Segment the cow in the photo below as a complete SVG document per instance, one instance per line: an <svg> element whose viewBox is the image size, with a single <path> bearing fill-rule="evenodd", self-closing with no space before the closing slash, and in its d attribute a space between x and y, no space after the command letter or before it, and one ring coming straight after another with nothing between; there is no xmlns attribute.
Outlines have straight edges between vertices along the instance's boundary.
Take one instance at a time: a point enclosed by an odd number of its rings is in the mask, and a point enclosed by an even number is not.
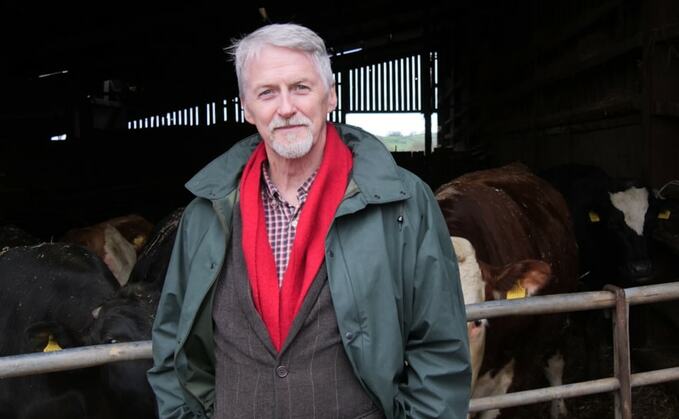
<svg viewBox="0 0 679 419"><path fill-rule="evenodd" d="M97 255L80 246L64 243L45 243L34 246L23 246L8 248L0 254L0 323L6 328L0 340L0 356L14 355L90 345L149 339L155 308L145 292L137 286L120 287L108 268ZM108 419L123 417L155 417L153 394L145 380L145 372L150 366L150 361L134 361L69 371L0 380L0 416L4 418L34 419L49 417Z"/></svg>
<svg viewBox="0 0 679 419"><path fill-rule="evenodd" d="M483 289L483 300L491 300L570 292L576 289L578 265L576 242L567 206L560 194L545 181L537 177L521 164L513 164L508 166L466 174L440 187L435 194L447 224L457 255L463 289ZM565 361L558 350L566 315L545 315L495 318L470 327L472 346L482 344L476 336L485 333L485 348L480 364L471 367L478 375L474 382L473 397L483 397L528 389L541 384L540 377L551 385L560 385ZM518 409L483 411L481 418L511 417ZM566 416L564 401L552 404L552 417ZM476 290L474 299L478 300L481 294Z"/></svg>
<svg viewBox="0 0 679 419"><path fill-rule="evenodd" d="M140 215L133 214L112 218L92 226L68 230L63 236L61 240L63 241L81 244L86 247L91 248L87 245L91 240L86 235L88 232L101 230L107 226L112 226L132 245L136 253L140 254L147 242L154 227L153 224Z"/></svg>
<svg viewBox="0 0 679 419"><path fill-rule="evenodd" d="M598 290L608 283L624 287L644 284L654 276L655 271L650 248L650 242L658 217L664 217L658 202L650 190L639 181L632 179L616 179L611 177L601 168L585 165L572 164L550 168L539 175L549 181L565 198L573 218L574 227L579 249L581 284L584 290Z"/></svg>
<svg viewBox="0 0 679 419"><path fill-rule="evenodd" d="M153 228L152 224L139 215L134 214L111 219L91 226L68 230L61 238L61 241L78 244L94 252L104 261L120 284L125 285L137 260L137 256L143 249Z"/></svg>

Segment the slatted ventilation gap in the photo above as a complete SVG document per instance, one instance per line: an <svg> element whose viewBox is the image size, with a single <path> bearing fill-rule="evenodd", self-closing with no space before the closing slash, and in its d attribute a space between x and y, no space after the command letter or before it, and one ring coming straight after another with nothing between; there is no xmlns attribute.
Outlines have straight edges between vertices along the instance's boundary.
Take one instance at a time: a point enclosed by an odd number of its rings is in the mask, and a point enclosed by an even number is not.
<svg viewBox="0 0 679 419"><path fill-rule="evenodd" d="M349 107L348 112L422 112L422 64L420 54L352 69L348 71L349 81Z"/></svg>
<svg viewBox="0 0 679 419"><path fill-rule="evenodd" d="M423 112L423 86L427 86L423 79L429 66L423 65L423 58L429 59L431 63L432 112L437 110L438 68L438 59L436 51L428 54L418 54L354 68L334 73L335 87L338 101L336 109L328 115L328 120L335 122L344 122L346 113L386 113ZM128 122L128 129L142 129L178 126L210 126L227 123L246 123L239 97L235 97L175 110L161 114L135 119ZM221 112L216 111L218 102L222 107Z"/></svg>

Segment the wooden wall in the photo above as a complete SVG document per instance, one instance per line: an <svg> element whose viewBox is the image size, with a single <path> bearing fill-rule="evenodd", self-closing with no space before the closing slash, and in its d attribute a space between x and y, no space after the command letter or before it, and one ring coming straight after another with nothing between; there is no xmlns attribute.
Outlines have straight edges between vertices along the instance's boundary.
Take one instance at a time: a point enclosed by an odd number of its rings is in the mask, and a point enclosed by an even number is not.
<svg viewBox="0 0 679 419"><path fill-rule="evenodd" d="M458 148L484 147L495 166L519 159L535 169L571 162L600 165L614 176L639 177L656 187L679 177L679 57L679 2L671 0L594 0L588 1L558 0L547 2L534 0L502 2L494 7L469 9L467 14L456 18L440 48L441 62L446 64L442 71L439 121L446 146Z"/></svg>

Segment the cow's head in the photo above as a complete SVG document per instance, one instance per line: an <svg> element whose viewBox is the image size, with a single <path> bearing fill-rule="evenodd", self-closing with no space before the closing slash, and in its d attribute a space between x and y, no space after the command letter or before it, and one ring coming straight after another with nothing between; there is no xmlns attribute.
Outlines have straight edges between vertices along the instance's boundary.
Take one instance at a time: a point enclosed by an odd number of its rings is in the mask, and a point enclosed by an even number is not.
<svg viewBox="0 0 679 419"><path fill-rule="evenodd" d="M594 237L590 244L580 243L585 247L597 246L586 251L587 257L596 259L589 260L587 264L593 267L602 267L599 275L615 275L625 282L637 282L649 279L654 273L654 266L649 252L651 236L657 222L657 218L664 216L659 209L658 201L646 188L634 183L617 181L611 181L607 194L603 199L593 203L586 214L580 214L588 228L590 237ZM616 278L604 278L608 281L612 281ZM615 271L609 271L613 266Z"/></svg>
<svg viewBox="0 0 679 419"><path fill-rule="evenodd" d="M149 340L158 296L154 293L148 294L141 285L122 287L115 296L90 312L90 324L83 330L73 330L64 322L53 321L37 322L29 326L25 332L25 336L34 352L47 352L74 347ZM114 362L100 366L96 371L100 385L104 388L117 417L155 417L155 399L146 378L146 371L153 365L149 359L136 361Z"/></svg>
<svg viewBox="0 0 679 419"><path fill-rule="evenodd" d="M461 237L456 237L452 236L451 238L457 259L460 278L463 294L465 304L473 304L485 301L485 287L479 265L476 259L474 248L468 240ZM485 338L488 321L484 319L482 320L475 320L467 323L468 335L472 369L472 388L474 388L480 367L484 356L485 348Z"/></svg>
<svg viewBox="0 0 679 419"><path fill-rule="evenodd" d="M134 284L121 288L115 297L93 312L94 321L87 335L90 344L107 344L149 340L151 336L151 330L158 298L157 294L147 292L146 288L139 284ZM109 394L121 417L136 415L147 417L154 417L155 407L155 400L146 378L146 371L152 366L150 361L144 360L106 364L102 369L102 380Z"/></svg>

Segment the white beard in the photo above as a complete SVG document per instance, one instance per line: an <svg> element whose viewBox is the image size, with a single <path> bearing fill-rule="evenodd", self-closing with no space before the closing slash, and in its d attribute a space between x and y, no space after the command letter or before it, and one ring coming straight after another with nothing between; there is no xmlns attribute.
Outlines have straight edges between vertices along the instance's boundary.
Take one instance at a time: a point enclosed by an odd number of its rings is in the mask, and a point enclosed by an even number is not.
<svg viewBox="0 0 679 419"><path fill-rule="evenodd" d="M303 116L299 115L289 119L275 118L269 125L271 147L277 154L286 159L296 159L305 156L311 149L313 145L313 135L311 129L311 120ZM288 126L289 125L305 125L304 132L300 133L292 132L284 135L275 131L276 128Z"/></svg>

